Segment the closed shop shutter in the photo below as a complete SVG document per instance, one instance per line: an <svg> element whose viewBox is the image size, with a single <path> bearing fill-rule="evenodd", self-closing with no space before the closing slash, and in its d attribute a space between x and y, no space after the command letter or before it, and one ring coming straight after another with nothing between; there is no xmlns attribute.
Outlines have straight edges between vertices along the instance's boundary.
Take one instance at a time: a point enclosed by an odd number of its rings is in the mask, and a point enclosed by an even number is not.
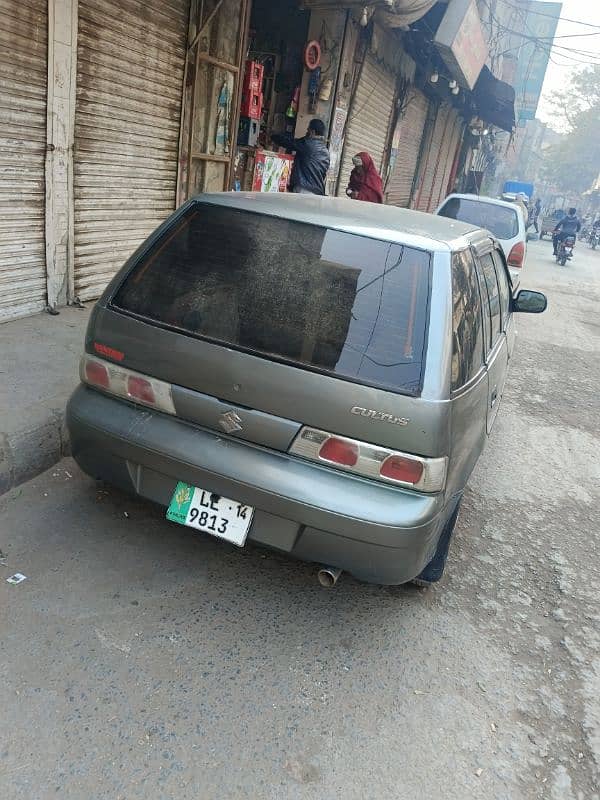
<svg viewBox="0 0 600 800"><path fill-rule="evenodd" d="M74 166L75 176L75 295L83 300L96 298L125 260L154 228L174 210L175 204L182 87L189 14L189 0L79 0L77 87Z"/></svg>
<svg viewBox="0 0 600 800"><path fill-rule="evenodd" d="M421 170L415 206L418 210L427 211L435 211L441 201L446 195L447 187L463 127L462 120L454 109L446 104L439 107L431 136L426 148L426 154Z"/></svg>
<svg viewBox="0 0 600 800"><path fill-rule="evenodd" d="M369 53L365 58L346 130L343 160L338 194L345 195L352 166L352 157L359 152L366 151L371 155L377 169L381 172L388 141L390 121L394 107L396 86L396 76L382 65Z"/></svg>
<svg viewBox="0 0 600 800"><path fill-rule="evenodd" d="M432 190L432 194L429 211L437 209L441 202L446 197L448 184L457 150L460 136L462 132L462 121L458 114L452 109L447 122L445 135L442 144L440 155L440 162L436 179Z"/></svg>
<svg viewBox="0 0 600 800"><path fill-rule="evenodd" d="M415 205L418 210L425 211L432 210L435 195L440 189L442 177L445 168L444 143L450 121L450 117L453 112L450 106L444 104L439 106L430 139L425 152L424 162L421 166L421 172Z"/></svg>
<svg viewBox="0 0 600 800"><path fill-rule="evenodd" d="M427 114L429 102L425 95L417 90L413 90L407 100L405 111L400 121L397 135L398 151L393 171L386 188L386 203L404 207L409 207L414 177L416 171Z"/></svg>
<svg viewBox="0 0 600 800"><path fill-rule="evenodd" d="M0 27L0 322L41 311L46 305L45 210L46 101L47 95L47 0L0 0L2 23Z"/></svg>

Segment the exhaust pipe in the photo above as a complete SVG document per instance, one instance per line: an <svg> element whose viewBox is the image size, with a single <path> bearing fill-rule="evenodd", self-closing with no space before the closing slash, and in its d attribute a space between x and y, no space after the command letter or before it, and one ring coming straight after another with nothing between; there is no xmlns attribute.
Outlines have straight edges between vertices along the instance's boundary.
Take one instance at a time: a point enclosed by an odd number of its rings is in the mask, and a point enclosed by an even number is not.
<svg viewBox="0 0 600 800"><path fill-rule="evenodd" d="M318 571L317 576L320 585L325 588L333 588L336 584L342 573L343 569L329 566L323 566Z"/></svg>

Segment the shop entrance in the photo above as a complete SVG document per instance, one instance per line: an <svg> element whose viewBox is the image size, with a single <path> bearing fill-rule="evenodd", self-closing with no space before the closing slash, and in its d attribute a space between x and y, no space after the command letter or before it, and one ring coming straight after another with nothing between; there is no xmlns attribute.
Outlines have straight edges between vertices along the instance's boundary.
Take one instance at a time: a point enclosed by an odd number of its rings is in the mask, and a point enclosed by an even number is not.
<svg viewBox="0 0 600 800"><path fill-rule="evenodd" d="M201 0L193 3L189 28L185 70L178 170L178 205L197 193L209 191L222 191L229 187L233 157L232 146L237 119L237 106L243 73L244 47L250 0Z"/></svg>
<svg viewBox="0 0 600 800"><path fill-rule="evenodd" d="M198 4L197 15L191 20L186 63L178 183L178 204L201 192L231 190L279 191L285 189L292 161L292 157L278 154L270 141L273 133L294 133L304 66L303 62L310 12L298 10L298 0L284 0L276 4L269 0L254 0L250 12L250 0L206 0Z"/></svg>
<svg viewBox="0 0 600 800"><path fill-rule="evenodd" d="M242 85L239 122L233 170L232 189L240 191L264 191L269 192L286 191L293 157L277 151L271 140L272 134L294 134L300 99L300 90L304 68L304 50L308 36L309 12L299 10L297 0L288 0L275 4L268 0L254 0L250 21L247 54Z"/></svg>

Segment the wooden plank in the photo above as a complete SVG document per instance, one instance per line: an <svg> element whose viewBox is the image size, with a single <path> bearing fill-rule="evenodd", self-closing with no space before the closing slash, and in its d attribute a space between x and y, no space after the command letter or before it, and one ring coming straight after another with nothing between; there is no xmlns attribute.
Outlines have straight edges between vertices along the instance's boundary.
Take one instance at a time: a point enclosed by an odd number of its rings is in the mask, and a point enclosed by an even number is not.
<svg viewBox="0 0 600 800"><path fill-rule="evenodd" d="M231 73L236 74L239 72L239 67L218 59L206 53L201 52L196 56L200 62L207 63L222 69Z"/></svg>
<svg viewBox="0 0 600 800"><path fill-rule="evenodd" d="M205 161L212 161L222 163L229 163L230 159L230 155L223 155L203 153L197 152L192 152L192 159L195 159Z"/></svg>

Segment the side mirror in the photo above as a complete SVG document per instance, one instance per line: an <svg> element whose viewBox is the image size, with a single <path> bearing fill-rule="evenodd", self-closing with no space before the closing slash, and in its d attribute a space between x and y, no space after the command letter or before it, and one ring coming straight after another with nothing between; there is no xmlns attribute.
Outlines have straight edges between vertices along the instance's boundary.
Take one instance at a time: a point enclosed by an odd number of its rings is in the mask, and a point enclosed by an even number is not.
<svg viewBox="0 0 600 800"><path fill-rule="evenodd" d="M513 300L513 312L532 313L538 314L545 311L547 307L547 298L543 293L527 290L520 290Z"/></svg>

